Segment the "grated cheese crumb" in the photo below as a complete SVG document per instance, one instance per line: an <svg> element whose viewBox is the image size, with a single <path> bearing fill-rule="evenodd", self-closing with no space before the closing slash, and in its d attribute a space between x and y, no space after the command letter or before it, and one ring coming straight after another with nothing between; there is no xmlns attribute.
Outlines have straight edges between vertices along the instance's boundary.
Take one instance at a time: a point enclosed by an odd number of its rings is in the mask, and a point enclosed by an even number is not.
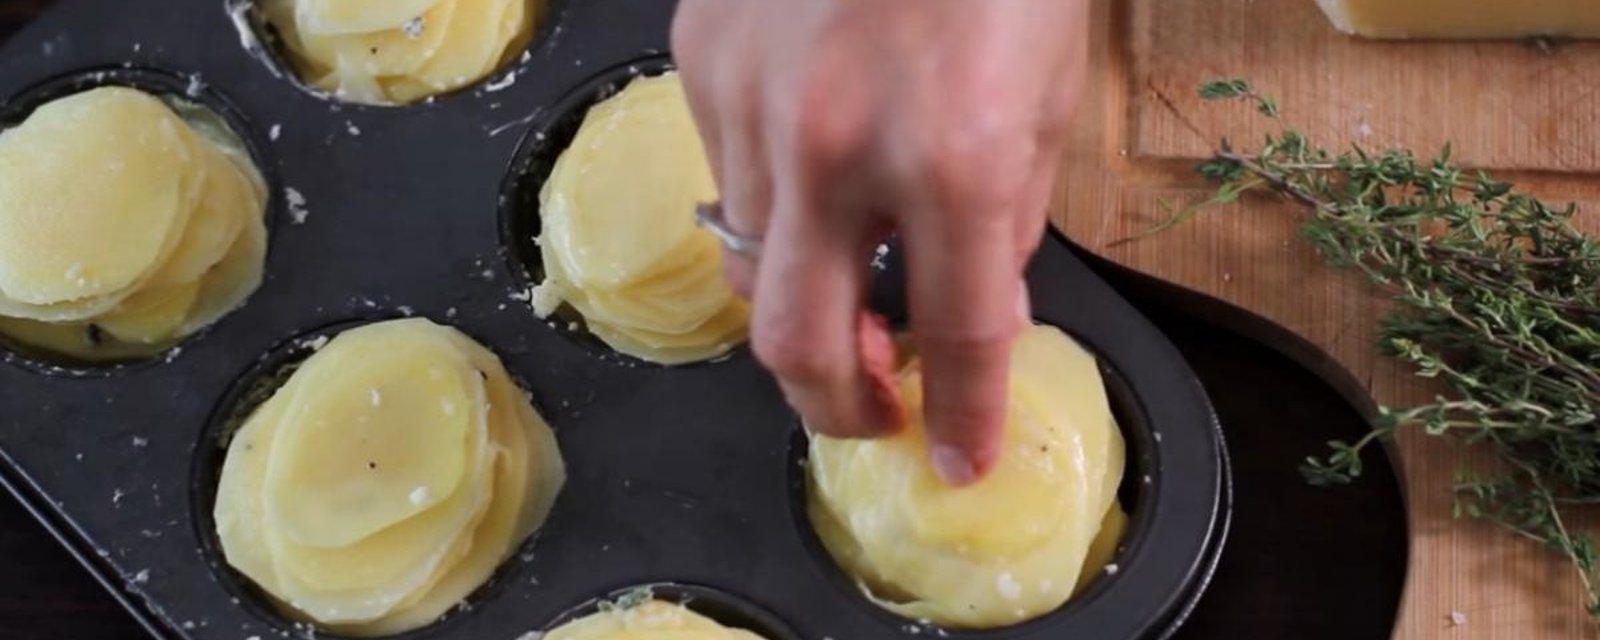
<svg viewBox="0 0 1600 640"><path fill-rule="evenodd" d="M309 211L306 206L307 201L304 195L297 190L291 187L286 187L284 192L293 224L300 225L305 223L309 215Z"/></svg>
<svg viewBox="0 0 1600 640"><path fill-rule="evenodd" d="M426 31L426 22L424 16L419 15L406 22L403 28L404 33L408 38L417 39L421 37Z"/></svg>
<svg viewBox="0 0 1600 640"><path fill-rule="evenodd" d="M1000 574L997 580L997 588L1001 595L1008 600L1015 600L1021 597L1022 588L1010 572Z"/></svg>

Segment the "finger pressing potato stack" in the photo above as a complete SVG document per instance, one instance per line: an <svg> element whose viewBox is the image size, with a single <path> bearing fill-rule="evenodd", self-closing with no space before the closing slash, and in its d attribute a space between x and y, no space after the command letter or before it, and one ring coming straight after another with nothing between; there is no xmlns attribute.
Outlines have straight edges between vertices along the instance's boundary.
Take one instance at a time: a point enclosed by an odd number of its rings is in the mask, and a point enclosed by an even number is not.
<svg viewBox="0 0 1600 640"><path fill-rule="evenodd" d="M747 337L749 307L723 279L720 244L710 232L697 227L694 216L696 205L717 200L717 190L677 74L634 79L624 90L590 109L570 146L561 154L540 194L542 232L539 238L546 280L534 291L535 309L545 317L565 303L582 315L590 332L616 350L654 363L675 364L711 359L723 354Z"/></svg>
<svg viewBox="0 0 1600 640"><path fill-rule="evenodd" d="M601 611L561 626L543 636L543 640L761 640L760 636L745 630L726 627L681 605L657 600L649 600L639 604L603 607Z"/></svg>
<svg viewBox="0 0 1600 640"><path fill-rule="evenodd" d="M365 636L394 634L429 624L468 596L543 523L564 480L564 468L553 434L495 355L457 331L420 318L365 325L338 335L310 358L243 424L229 445L214 506L215 525L228 563L257 584L289 614L343 634Z"/></svg>
<svg viewBox="0 0 1600 640"><path fill-rule="evenodd" d="M278 33L296 70L306 82L349 101L373 104L403 104L462 88L488 76L526 43L541 3L534 0L261 0L262 16Z"/></svg>
<svg viewBox="0 0 1600 640"><path fill-rule="evenodd" d="M241 304L260 285L267 243L265 183L239 139L213 114L196 105L177 104L182 116L165 101L131 88L103 86L40 105L24 122L0 134L0 335L21 346L85 361L105 361L152 355L211 324Z"/></svg>
<svg viewBox="0 0 1600 640"><path fill-rule="evenodd" d="M1125 468L1124 440L1112 416L1095 358L1055 327L1034 326L1023 333L1014 349L1003 453L994 471L973 486L957 488L945 484L932 467L922 408L923 390L920 363L912 357L899 372L900 388L910 413L908 426L900 435L885 440L844 440L815 435L811 439L809 511L815 529L828 551L880 606L907 617L955 628L992 628L1019 623L1053 611L1088 583L1113 557L1127 522L1116 496Z"/></svg>

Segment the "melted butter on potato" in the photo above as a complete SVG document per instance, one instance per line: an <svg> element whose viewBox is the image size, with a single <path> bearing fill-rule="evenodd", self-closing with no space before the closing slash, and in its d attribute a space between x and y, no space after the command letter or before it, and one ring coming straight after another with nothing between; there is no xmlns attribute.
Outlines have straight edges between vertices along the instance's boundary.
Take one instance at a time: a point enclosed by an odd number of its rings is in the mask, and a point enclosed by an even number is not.
<svg viewBox="0 0 1600 640"><path fill-rule="evenodd" d="M745 630L726 627L681 605L655 600L650 600L631 607L607 607L598 612L563 625L545 634L542 640L762 640L760 636Z"/></svg>
<svg viewBox="0 0 1600 640"><path fill-rule="evenodd" d="M543 523L564 480L564 467L552 433L494 355L458 331L421 318L370 324L341 333L301 365L282 387L246 420L229 445L213 512L227 562L278 601L287 613L346 635L379 636L410 630L432 622L471 593Z"/></svg>
<svg viewBox="0 0 1600 640"><path fill-rule="evenodd" d="M974 485L957 489L944 484L931 466L922 405L921 363L912 357L898 375L908 412L908 428L895 437L879 440L849 440L815 436L811 439L809 511L815 529L829 552L878 604L901 615L955 628L993 628L1022 622L1056 610L1112 558L1126 522L1115 495L1126 463L1123 437L1112 416L1095 358L1056 328L1035 325L1024 332L1014 348L1003 457L991 473Z"/></svg>
<svg viewBox="0 0 1600 640"><path fill-rule="evenodd" d="M712 359L725 353L747 337L749 309L723 279L720 246L712 233L695 226L695 206L718 199L714 181L677 74L635 79L617 95L590 108L571 145L561 154L540 194L542 231L540 241L546 280L534 291L535 308L545 317L564 304L581 314L591 333L619 352L666 365Z"/></svg>
<svg viewBox="0 0 1600 640"><path fill-rule="evenodd" d="M265 254L266 185L237 136L214 114L196 105L165 101L128 87L102 87L63 97L40 106L20 124L0 134L0 336L23 347L84 361L114 360L157 354L237 308L260 285Z"/></svg>
<svg viewBox="0 0 1600 640"><path fill-rule="evenodd" d="M348 101L376 104L403 104L459 89L485 78L526 44L543 3L538 0L261 0L262 18L276 29L295 68L306 82Z"/></svg>

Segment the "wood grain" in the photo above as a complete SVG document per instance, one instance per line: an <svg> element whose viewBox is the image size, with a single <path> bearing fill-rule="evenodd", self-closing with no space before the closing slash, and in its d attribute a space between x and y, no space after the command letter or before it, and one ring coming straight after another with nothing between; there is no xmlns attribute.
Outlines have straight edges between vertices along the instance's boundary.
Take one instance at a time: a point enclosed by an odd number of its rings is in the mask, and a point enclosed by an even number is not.
<svg viewBox="0 0 1600 640"><path fill-rule="evenodd" d="M1355 275L1328 269L1298 233L1299 211L1282 201L1260 198L1217 210L1159 236L1114 248L1107 246L1163 219L1160 201L1184 202L1207 193L1192 167L1221 137L1257 141L1270 125L1247 106L1204 103L1194 95L1199 83L1219 77L1244 77L1280 100L1286 118L1325 146L1406 147L1428 153L1453 140L1457 158L1509 178L1554 201L1571 200L1600 213L1600 99L1600 43L1568 44L1545 50L1528 43L1391 43L1351 39L1332 30L1311 0L1096 0L1093 15L1093 70L1088 91L1078 115L1052 219L1075 241L1114 262L1240 307L1268 321L1266 333L1304 339L1279 341L1293 357L1313 368L1363 408L1424 402L1441 393L1373 350L1377 318L1391 306L1386 294ZM1533 640L1593 636L1576 577L1559 557L1483 524L1453 519L1450 486L1463 464L1478 464L1474 454L1417 434L1406 434L1393 447L1407 495L1411 543L1408 580L1394 637ZM1599 216L1583 219L1585 227L1600 228ZM1598 518L1577 524L1592 529Z"/></svg>

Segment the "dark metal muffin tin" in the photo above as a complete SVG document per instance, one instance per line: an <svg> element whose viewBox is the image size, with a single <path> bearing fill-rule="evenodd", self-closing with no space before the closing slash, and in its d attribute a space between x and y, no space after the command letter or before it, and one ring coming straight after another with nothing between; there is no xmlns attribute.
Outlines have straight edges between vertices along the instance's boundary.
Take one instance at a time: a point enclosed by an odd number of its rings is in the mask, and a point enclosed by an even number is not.
<svg viewBox="0 0 1600 640"><path fill-rule="evenodd" d="M114 367L62 366L4 350L0 370L0 479L156 637L245 639L313 635L279 615L219 555L209 513L228 423L248 394L305 353L307 340L364 321L418 314L458 327L498 353L556 430L571 475L546 526L458 610L404 638L516 638L592 609L597 599L642 584L726 622L752 627L776 640L850 640L942 634L975 639L1152 638L1170 634L1199 596L1219 554L1230 507L1225 447L1199 383L1171 345L1075 257L1064 239L1052 232L1028 273L1037 319L1065 328L1099 355L1130 450L1123 495L1133 520L1113 573L1057 612L1014 628L979 632L933 629L870 605L820 548L803 514L803 440L775 385L744 348L717 362L667 369L616 356L562 322L538 321L523 300L537 258L526 239L537 226L535 190L584 109L635 73L661 70L673 2L651 0L571 0L557 5L525 56L474 88L409 107L339 105L292 82L237 31L227 0L65 0L0 50L0 122L15 122L47 97L102 84L128 84L196 99L232 119L270 181L271 242L265 283L244 308L160 358ZM904 316L900 270L892 252L879 274L874 303L892 316Z"/></svg>

